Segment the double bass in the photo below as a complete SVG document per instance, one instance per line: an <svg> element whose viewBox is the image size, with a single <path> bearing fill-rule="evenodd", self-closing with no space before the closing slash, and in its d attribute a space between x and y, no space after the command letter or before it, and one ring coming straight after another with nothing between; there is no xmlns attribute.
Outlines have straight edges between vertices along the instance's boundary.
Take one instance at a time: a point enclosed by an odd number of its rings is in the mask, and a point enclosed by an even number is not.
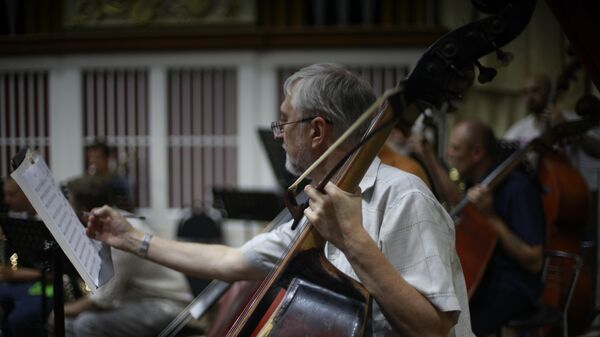
<svg viewBox="0 0 600 337"><path fill-rule="evenodd" d="M583 333L585 328L590 324L594 310L596 260L594 252L591 248L595 248L595 244L589 244L590 239L584 239L585 231L590 229L590 210L592 206L591 194L586 182L580 172L570 164L568 159L564 153L546 149L540 160L538 170L538 177L544 191L542 197L546 219L546 241L545 245L547 249L565 251L582 257L583 265L576 284L568 314L570 333L575 334ZM597 125L597 118L600 111L600 104L594 96L584 96L577 102L576 111L584 118L579 123L585 123L585 127L578 135ZM555 291L544 294L544 301L548 303L556 303L563 295Z"/></svg>
<svg viewBox="0 0 600 337"><path fill-rule="evenodd" d="M296 237L287 252L281 259L274 270L259 284L240 314L226 328L226 336L364 336L370 334L370 315L372 298L364 286L337 270L323 255L324 239L302 216L302 207L294 204L293 191L290 191L289 206L290 213L295 219ZM474 66L483 67L476 61L481 57L502 47L522 31L531 17L535 4L534 0L502 1L474 1L475 7L489 14L497 13L486 18L466 25L443 36L426 51L407 78L398 88L389 91L366 112L366 116L374 121L359 147L355 148L317 187L322 191L329 179L344 191L355 191L364 174L388 136L392 127L400 121L411 125L418 113L418 104L429 104L438 106L443 102L459 98L472 83L474 76Z"/></svg>
<svg viewBox="0 0 600 337"><path fill-rule="evenodd" d="M548 6L556 18L561 28L567 37L573 50L578 57L596 88L600 88L600 46L596 41L596 33L600 28L598 17L600 13L600 4L596 1L576 0L567 2L558 0L546 0ZM572 324L568 326L576 333L588 327L589 322L597 312L598 306L595 307L596 312L594 313L594 300L588 290L594 288L594 284L589 283L582 288L576 289L569 318ZM590 259L584 265L583 274L596 276L598 260ZM597 255L598 244L596 241L596 251L586 255ZM575 249L581 249L580 245L576 245ZM599 305L597 297L595 305Z"/></svg>

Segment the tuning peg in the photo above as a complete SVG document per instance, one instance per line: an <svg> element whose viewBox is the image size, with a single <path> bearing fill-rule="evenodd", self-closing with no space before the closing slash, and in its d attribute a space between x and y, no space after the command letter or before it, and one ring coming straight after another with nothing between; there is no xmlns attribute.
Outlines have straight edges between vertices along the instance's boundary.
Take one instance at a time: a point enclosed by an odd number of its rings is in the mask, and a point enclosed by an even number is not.
<svg viewBox="0 0 600 337"><path fill-rule="evenodd" d="M496 55L498 60L501 64L502 66L506 66L512 62L514 58L514 56L512 53L503 51L500 49L496 49Z"/></svg>
<svg viewBox="0 0 600 337"><path fill-rule="evenodd" d="M493 68L484 66L478 61L475 61L475 64L479 71L478 80L479 83L483 84L492 81L493 78L497 75L497 71Z"/></svg>

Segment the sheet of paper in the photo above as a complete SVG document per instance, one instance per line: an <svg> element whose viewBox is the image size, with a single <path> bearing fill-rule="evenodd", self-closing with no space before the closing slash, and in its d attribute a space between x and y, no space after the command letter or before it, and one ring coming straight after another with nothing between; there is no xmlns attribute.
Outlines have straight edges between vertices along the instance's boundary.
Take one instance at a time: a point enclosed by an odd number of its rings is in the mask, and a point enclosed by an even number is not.
<svg viewBox="0 0 600 337"><path fill-rule="evenodd" d="M21 188L59 245L90 289L95 290L111 278L113 273L112 262L109 249L100 243L89 238L85 234L85 229L80 222L71 206L56 183L49 168L41 157L28 152L26 158L11 175Z"/></svg>

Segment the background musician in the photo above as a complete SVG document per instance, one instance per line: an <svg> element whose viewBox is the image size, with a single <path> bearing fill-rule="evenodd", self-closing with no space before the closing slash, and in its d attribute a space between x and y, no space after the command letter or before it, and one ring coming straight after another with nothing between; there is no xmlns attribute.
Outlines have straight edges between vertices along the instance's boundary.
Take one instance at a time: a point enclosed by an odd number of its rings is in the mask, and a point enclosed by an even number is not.
<svg viewBox="0 0 600 337"><path fill-rule="evenodd" d="M531 74L525 81L523 92L523 99L528 111L529 115L513 124L506 132L503 138L509 141L516 141L522 146L533 139L541 135L547 128L558 125L567 121L582 118L573 112L560 110L556 105L556 97L552 97L552 83L547 74ZM597 190L598 173L594 172L594 177L590 177L590 173L585 171L596 171L600 169L600 127L595 126L573 142L569 148L568 153L572 164L580 169L587 179L591 189Z"/></svg>
<svg viewBox="0 0 600 337"><path fill-rule="evenodd" d="M491 129L480 121L468 120L456 125L450 136L447 154L449 163L458 170L461 176L470 187L467 191L467 196L490 226L494 228L498 238L498 242L484 275L470 302L473 330L478 337L496 332L507 321L532 310L541 293L541 284L539 276L543 263L544 215L540 195L539 185L527 175L514 169L503 182L492 191L486 187L478 184L484 178L497 166L497 142Z"/></svg>
<svg viewBox="0 0 600 337"><path fill-rule="evenodd" d="M94 292L73 302L66 303L64 308L66 336L120 336L156 336L185 306L192 298L187 282L182 274L117 250L111 252L114 269L114 276L108 283ZM88 211L97 206L112 204L113 186L109 177L85 176L68 181L67 186L70 203L83 222L84 217L83 212ZM139 219L133 217L129 222L137 229L150 232L150 228ZM51 316L48 322L51 326L54 321Z"/></svg>
<svg viewBox="0 0 600 337"><path fill-rule="evenodd" d="M523 90L523 100L529 114L527 116L513 124L506 132L503 138L510 141L517 141L522 147L531 140L539 136L545 130L549 115L545 112L548 105L548 101L552 86L550 79L546 74L533 74L526 79Z"/></svg>
<svg viewBox="0 0 600 337"><path fill-rule="evenodd" d="M2 336L45 336L44 318L49 312L42 312L42 292L41 271L30 264L23 257L11 260L11 265L0 266L0 303L3 311ZM21 189L11 176L4 178L3 186L4 200L8 207L8 216L13 218L39 220L35 210ZM47 293L47 309L53 305L52 296ZM52 286L47 286L47 290L51 290Z"/></svg>

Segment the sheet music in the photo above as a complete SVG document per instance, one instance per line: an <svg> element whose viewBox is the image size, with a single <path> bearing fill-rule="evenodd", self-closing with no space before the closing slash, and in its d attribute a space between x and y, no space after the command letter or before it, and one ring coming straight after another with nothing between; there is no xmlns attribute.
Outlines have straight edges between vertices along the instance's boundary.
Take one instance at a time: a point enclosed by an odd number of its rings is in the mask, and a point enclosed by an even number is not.
<svg viewBox="0 0 600 337"><path fill-rule="evenodd" d="M41 156L34 156L28 151L26 158L11 175L21 188L59 245L90 289L95 290L111 278L113 273L112 262L110 255L110 249L102 244L87 237L84 228L54 179L51 172Z"/></svg>

